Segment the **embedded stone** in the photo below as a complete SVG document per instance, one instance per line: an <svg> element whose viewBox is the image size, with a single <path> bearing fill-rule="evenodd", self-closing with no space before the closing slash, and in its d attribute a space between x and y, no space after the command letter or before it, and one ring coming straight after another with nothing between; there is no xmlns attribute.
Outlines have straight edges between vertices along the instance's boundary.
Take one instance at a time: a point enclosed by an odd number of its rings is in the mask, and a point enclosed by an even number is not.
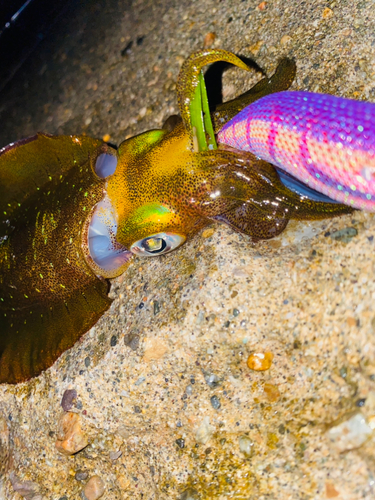
<svg viewBox="0 0 375 500"><path fill-rule="evenodd" d="M80 416L77 413L69 412L61 416L59 423L57 434L58 438L55 444L56 449L61 453L67 455L72 455L80 451L88 445L87 439L81 428Z"/></svg>

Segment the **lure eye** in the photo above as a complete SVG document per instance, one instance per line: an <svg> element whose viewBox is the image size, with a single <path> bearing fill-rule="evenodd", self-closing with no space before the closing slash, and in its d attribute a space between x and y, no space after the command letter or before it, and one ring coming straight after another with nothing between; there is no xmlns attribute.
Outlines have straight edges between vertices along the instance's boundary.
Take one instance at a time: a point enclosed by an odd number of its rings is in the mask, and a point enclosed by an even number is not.
<svg viewBox="0 0 375 500"><path fill-rule="evenodd" d="M95 165L95 172L97 176L101 178L105 178L111 175L115 172L117 165L117 157L113 155L106 153L102 153L97 157Z"/></svg>
<svg viewBox="0 0 375 500"><path fill-rule="evenodd" d="M150 257L159 255L167 253L175 249L180 246L184 242L186 238L181 235L173 233L159 233L142 239L133 244L130 249L134 254L145 257Z"/></svg>

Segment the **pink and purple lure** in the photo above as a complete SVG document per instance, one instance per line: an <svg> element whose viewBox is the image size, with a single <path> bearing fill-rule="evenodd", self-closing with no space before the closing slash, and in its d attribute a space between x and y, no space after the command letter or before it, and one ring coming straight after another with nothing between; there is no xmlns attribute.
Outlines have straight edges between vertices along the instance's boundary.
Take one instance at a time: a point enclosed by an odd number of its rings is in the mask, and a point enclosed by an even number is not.
<svg viewBox="0 0 375 500"><path fill-rule="evenodd" d="M322 193L332 199L359 209L375 211L375 104L347 99L324 94L299 91L286 91L268 95L250 104L225 125L218 134L218 142L242 150L248 151L260 158L269 162L301 182L308 187ZM282 173L281 180L287 185L285 178Z"/></svg>

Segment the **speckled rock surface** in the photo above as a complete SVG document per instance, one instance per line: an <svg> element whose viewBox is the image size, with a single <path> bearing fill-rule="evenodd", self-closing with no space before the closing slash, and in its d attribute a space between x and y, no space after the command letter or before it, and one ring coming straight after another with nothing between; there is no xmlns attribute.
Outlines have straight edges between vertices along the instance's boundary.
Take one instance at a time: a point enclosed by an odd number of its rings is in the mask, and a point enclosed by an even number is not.
<svg viewBox="0 0 375 500"><path fill-rule="evenodd" d="M223 226L213 226L172 254L150 260L135 260L125 274L113 282L111 296L115 299L109 313L49 370L27 384L0 387L0 499L17 500L28 497L58 500L76 500L91 477L100 476L104 489L103 499L279 499L372 499L375 495L374 461L375 393L375 257L375 217L358 211L352 215L319 223L291 224L280 238L256 245ZM166 116L177 111L175 82L181 62L189 53L201 47L207 34L215 31L214 45L253 58L271 74L279 57L287 54L297 60L298 72L294 87L375 101L374 10L370 0L240 2L152 1L101 1L75 8L52 39L45 41L0 98L1 146L41 130L52 133L81 133L101 137L108 133L113 144L148 128L159 127ZM55 449L59 422L64 411L60 404L66 390L76 390L76 397L69 402L69 412L77 413L89 446L71 457ZM248 88L260 76L231 69L224 74L224 97L228 99ZM251 370L246 361L253 354L272 353L269 370Z"/></svg>

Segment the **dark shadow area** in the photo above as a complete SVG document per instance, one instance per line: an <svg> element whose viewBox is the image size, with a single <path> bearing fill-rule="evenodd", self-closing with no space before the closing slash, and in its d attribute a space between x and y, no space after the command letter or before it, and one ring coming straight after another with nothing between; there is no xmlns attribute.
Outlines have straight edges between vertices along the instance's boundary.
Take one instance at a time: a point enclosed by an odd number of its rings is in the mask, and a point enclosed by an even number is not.
<svg viewBox="0 0 375 500"><path fill-rule="evenodd" d="M0 1L0 92L16 75L17 71L34 51L43 39L49 35L60 19L64 17L74 6L79 4L79 0L17 0L13 1L5 0Z"/></svg>
<svg viewBox="0 0 375 500"><path fill-rule="evenodd" d="M32 0L24 10L0 36L0 118L2 125L0 129L0 147L41 131L53 134L70 133L82 133L82 115L85 105L83 101L88 93L86 90L88 78L100 80L101 69L111 55L107 47L112 43L111 34L120 27L124 13L131 10L131 0ZM67 108L72 121L64 120L67 129L60 129L61 117ZM123 61L120 48L117 59ZM137 46L143 41L136 39ZM78 123L71 123L74 119Z"/></svg>
<svg viewBox="0 0 375 500"><path fill-rule="evenodd" d="M210 110L214 110L218 104L222 104L223 100L222 94L223 86L223 75L224 71L233 65L225 62L216 62L209 67L205 74L205 79L207 91L208 101L209 99ZM236 55L251 68L258 72L260 72L264 75L266 74L264 72L255 61L249 58L242 56Z"/></svg>

